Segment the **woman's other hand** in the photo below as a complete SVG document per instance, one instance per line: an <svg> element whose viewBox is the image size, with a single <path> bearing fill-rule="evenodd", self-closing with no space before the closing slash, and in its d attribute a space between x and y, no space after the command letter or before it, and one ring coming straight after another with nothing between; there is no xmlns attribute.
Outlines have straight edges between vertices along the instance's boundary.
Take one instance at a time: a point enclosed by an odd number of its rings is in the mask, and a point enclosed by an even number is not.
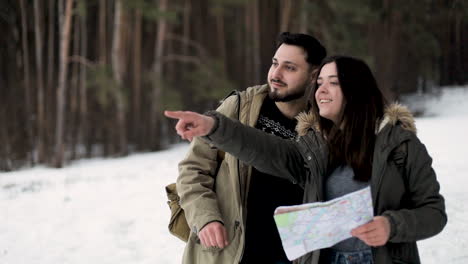
<svg viewBox="0 0 468 264"><path fill-rule="evenodd" d="M366 224L360 226L356 228L351 231L351 235L358 238L364 242L368 245L374 247L381 246L386 244L389 238L391 229L389 220L384 216L376 216L372 221Z"/></svg>

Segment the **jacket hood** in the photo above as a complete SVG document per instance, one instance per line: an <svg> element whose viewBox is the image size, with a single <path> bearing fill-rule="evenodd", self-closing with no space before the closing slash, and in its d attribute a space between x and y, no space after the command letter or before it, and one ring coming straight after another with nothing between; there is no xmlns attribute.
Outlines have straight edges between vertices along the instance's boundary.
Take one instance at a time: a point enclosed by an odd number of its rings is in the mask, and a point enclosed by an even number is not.
<svg viewBox="0 0 468 264"><path fill-rule="evenodd" d="M415 121L413 116L409 109L405 106L398 103L394 103L390 105L385 109L384 118L380 122L378 127L377 134L379 132L387 125L396 126L394 125L400 124L403 129L413 132L414 134L418 133L415 125Z"/></svg>
<svg viewBox="0 0 468 264"><path fill-rule="evenodd" d="M313 129L317 131L320 131L319 127L319 123L317 119L312 113L313 112L310 111L306 112L302 112L297 115L296 118L297 121L296 130L299 136L303 136L307 134L308 130Z"/></svg>
<svg viewBox="0 0 468 264"><path fill-rule="evenodd" d="M386 107L383 119L379 123L378 128L376 132L380 132L386 125L390 125L394 126L400 124L403 129L410 131L416 134L417 130L416 131L415 121L413 116L407 107L398 103L393 103ZM308 130L313 129L319 131L319 126L317 118L310 112L300 112L296 118L298 121L296 128L299 136L303 136L307 134Z"/></svg>

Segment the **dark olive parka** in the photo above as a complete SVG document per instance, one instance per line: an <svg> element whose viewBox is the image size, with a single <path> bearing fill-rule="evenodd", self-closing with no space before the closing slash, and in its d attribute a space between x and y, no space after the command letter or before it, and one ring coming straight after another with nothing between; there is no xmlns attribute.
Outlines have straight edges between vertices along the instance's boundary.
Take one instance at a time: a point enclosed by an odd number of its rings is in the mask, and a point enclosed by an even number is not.
<svg viewBox="0 0 468 264"><path fill-rule="evenodd" d="M387 216L391 225L391 232L389 240L386 245L372 248L375 262L379 264L394 263L420 263L416 241L434 236L442 230L448 220L445 211L444 199L439 193L439 184L432 166L432 160L425 147L417 137L413 117L404 106L393 104L386 109L384 118L379 124L374 152L371 181L371 189L375 215ZM324 201L323 187L328 164L328 150L324 140L318 131L317 124L312 115L303 113L298 116L298 132L300 136L296 141L282 139L245 126L216 112L209 113L217 119L217 124L211 133L205 139L220 149L230 153L246 163L266 173L287 179L304 187L304 202ZM298 259L295 263L318 263L320 251L316 250Z"/></svg>

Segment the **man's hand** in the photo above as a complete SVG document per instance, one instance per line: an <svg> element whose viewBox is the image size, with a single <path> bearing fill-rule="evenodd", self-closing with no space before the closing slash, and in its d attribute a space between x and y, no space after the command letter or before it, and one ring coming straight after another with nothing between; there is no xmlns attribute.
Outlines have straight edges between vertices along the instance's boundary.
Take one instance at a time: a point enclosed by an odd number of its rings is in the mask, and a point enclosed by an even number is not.
<svg viewBox="0 0 468 264"><path fill-rule="evenodd" d="M372 221L368 223L356 228L351 231L351 235L357 237L368 245L376 247L377 246L381 246L386 244L389 238L391 229L389 221L386 217L382 216L376 216Z"/></svg>
<svg viewBox="0 0 468 264"><path fill-rule="evenodd" d="M219 222L214 221L208 224L202 228L198 235L200 239L203 246L208 247L215 247L222 248L226 247L229 243L227 239L227 233L225 227Z"/></svg>
<svg viewBox="0 0 468 264"><path fill-rule="evenodd" d="M178 119L175 129L182 139L186 139L192 141L194 136L205 136L210 132L213 127L215 122L214 118L193 112L187 111L165 111L164 113L168 118Z"/></svg>

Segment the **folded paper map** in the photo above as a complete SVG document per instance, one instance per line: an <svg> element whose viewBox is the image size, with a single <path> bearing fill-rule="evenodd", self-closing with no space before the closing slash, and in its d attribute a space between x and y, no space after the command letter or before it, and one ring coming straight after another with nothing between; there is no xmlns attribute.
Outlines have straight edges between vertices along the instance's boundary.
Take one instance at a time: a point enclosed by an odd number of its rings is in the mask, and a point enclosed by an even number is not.
<svg viewBox="0 0 468 264"><path fill-rule="evenodd" d="M341 241L351 237L351 230L372 220L373 218L373 208L370 187L366 188L326 202L320 202L305 204L294 206L283 206L279 207L275 210L274 217L282 242L285 252L289 260L293 260L311 251L329 247Z"/></svg>

